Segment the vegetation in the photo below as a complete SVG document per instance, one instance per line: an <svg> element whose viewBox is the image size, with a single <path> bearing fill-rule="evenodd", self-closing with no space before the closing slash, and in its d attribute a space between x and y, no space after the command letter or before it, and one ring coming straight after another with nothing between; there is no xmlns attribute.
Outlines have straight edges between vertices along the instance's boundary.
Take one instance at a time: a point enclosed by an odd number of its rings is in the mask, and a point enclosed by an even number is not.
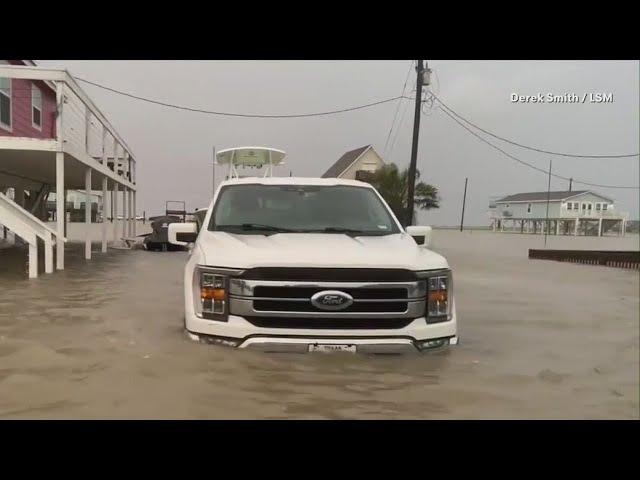
<svg viewBox="0 0 640 480"><path fill-rule="evenodd" d="M407 213L408 169L400 171L394 163L385 165L365 179L370 183L378 190L402 224L406 226ZM414 198L416 208L426 210L439 208L440 199L437 187L420 181L420 172L416 170L416 180ZM414 221L415 219L415 209L414 211Z"/></svg>

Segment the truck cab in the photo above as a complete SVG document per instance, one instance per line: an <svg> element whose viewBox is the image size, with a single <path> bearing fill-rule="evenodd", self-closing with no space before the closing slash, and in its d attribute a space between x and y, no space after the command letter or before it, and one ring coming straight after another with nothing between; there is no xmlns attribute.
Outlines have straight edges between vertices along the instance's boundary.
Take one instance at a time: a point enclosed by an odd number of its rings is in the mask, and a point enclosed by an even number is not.
<svg viewBox="0 0 640 480"><path fill-rule="evenodd" d="M179 245L192 245L184 274L185 330L193 340L271 351L342 351L366 353L417 353L457 343L457 323L451 270L445 258L428 249L431 232L429 227L409 227L405 230L379 193L369 183L331 178L256 177L252 178L232 178L220 184L199 228L195 223L177 223L169 225L169 241Z"/></svg>

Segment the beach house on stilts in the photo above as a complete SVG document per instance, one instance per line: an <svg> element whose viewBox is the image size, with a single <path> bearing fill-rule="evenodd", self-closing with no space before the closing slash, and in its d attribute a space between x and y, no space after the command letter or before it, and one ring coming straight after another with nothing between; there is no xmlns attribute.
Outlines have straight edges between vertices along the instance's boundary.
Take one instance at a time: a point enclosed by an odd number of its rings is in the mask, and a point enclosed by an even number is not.
<svg viewBox="0 0 640 480"><path fill-rule="evenodd" d="M625 235L629 214L618 210L613 199L590 190L579 191L551 191L519 193L501 197L489 203L489 215L493 231L502 232L567 235L583 235L600 236L608 234Z"/></svg>
<svg viewBox="0 0 640 480"><path fill-rule="evenodd" d="M67 190L80 190L85 194L84 208L86 228L85 257L90 260L92 253L90 222L97 219L92 207L96 202L96 193L101 199L101 205L114 204L110 221L102 214L101 251L106 253L109 235L113 241L136 235L134 214L136 207L136 160L128 145L90 98L66 70L42 68L27 60L0 60L0 241L6 240L9 231L29 245L28 272L30 278L38 276L38 244L44 245L44 272L52 274L54 261L57 269L64 269L67 213ZM55 194L55 223L46 224L52 208L47 208L48 194ZM117 214L120 203L122 214Z"/></svg>

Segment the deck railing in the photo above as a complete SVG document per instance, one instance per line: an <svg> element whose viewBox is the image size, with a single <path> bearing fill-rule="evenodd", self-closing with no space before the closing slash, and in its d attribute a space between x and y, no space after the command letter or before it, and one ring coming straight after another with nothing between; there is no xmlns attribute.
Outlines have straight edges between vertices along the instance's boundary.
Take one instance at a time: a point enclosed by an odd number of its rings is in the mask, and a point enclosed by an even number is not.
<svg viewBox="0 0 640 480"><path fill-rule="evenodd" d="M572 218L597 219L601 218L606 219L621 219L629 220L629 212L621 212L614 210L609 209L605 210L593 210L589 211L579 210L570 210L562 209L560 213L561 218Z"/></svg>
<svg viewBox="0 0 640 480"><path fill-rule="evenodd" d="M559 215L553 214L550 213L549 218L554 219L558 218L563 219L574 219L576 218L590 220L606 219L617 220L622 219L627 220L631 217L628 212L621 212L614 210L593 210L589 213L576 210L561 210ZM513 211L501 211L490 209L489 212L489 217L492 219L521 219L525 220L529 219L534 220L539 220L545 218L545 215L540 216L536 216L526 213L520 216L514 215Z"/></svg>
<svg viewBox="0 0 640 480"><path fill-rule="evenodd" d="M134 184L136 183L136 161L133 152L106 117L82 89L68 71L29 66L0 65L0 78L37 80L46 82L56 90L56 136L57 150L67 153L86 162L96 162L108 167L117 175ZM117 163L122 163L122 173L118 172Z"/></svg>

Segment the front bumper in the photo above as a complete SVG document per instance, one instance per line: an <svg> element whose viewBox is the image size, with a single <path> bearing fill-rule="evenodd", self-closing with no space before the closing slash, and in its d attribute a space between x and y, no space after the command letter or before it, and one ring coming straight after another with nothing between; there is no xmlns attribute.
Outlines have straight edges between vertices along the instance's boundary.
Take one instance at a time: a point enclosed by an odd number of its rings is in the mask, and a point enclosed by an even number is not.
<svg viewBox="0 0 640 480"><path fill-rule="evenodd" d="M208 343L272 352L308 352L311 345L346 345L355 346L356 353L418 353L458 344L455 314L450 321L428 325L423 317L416 319L404 328L396 329L341 330L318 329L277 329L256 327L241 317L230 315L227 323L203 319L194 315L187 318L185 323L188 336L193 340Z"/></svg>

